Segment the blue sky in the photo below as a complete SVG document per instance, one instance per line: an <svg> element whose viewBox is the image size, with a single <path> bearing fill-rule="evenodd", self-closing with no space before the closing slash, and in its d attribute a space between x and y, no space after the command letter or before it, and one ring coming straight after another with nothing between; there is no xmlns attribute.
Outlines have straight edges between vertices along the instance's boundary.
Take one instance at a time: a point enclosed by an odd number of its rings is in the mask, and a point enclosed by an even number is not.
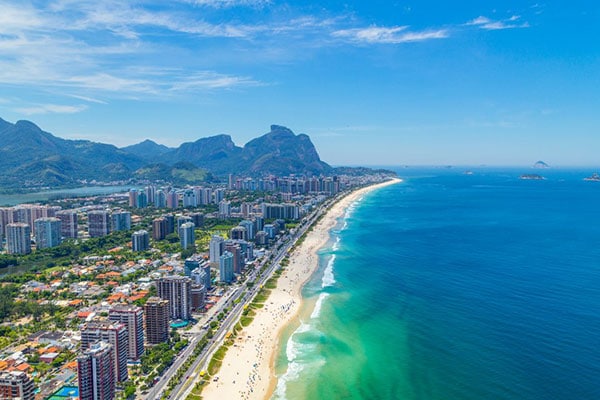
<svg viewBox="0 0 600 400"><path fill-rule="evenodd" d="M323 160L333 164L395 164L530 165L540 158L552 165L600 165L600 4L594 1L525 2L521 1L323 1L315 2L252 0L97 1L93 0L22 1L0 0L0 117L11 122L27 118L60 137L96 140L123 146L149 138L170 146L220 133L230 134L238 146L269 130L269 124L279 124L311 136Z"/></svg>

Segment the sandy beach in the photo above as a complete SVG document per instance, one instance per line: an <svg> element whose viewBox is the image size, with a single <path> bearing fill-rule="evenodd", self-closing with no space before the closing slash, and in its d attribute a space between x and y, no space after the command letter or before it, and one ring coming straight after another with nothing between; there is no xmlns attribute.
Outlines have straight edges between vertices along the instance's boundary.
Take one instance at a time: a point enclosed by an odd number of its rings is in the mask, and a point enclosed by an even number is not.
<svg viewBox="0 0 600 400"><path fill-rule="evenodd" d="M338 218L342 217L346 209L351 203L367 193L381 187L397 183L402 180L396 179L359 189L347 195L332 206L311 232L306 237L303 243L292 253L289 264L282 274L263 308L257 310L253 322L236 337L234 346L229 349L225 357L216 382L210 382L201 394L205 400L242 399L265 399L270 397L276 385L276 378L274 372L274 362L280 336L283 329L297 318L302 302L301 289L318 267L317 251L325 245L330 237L329 231L336 225Z"/></svg>

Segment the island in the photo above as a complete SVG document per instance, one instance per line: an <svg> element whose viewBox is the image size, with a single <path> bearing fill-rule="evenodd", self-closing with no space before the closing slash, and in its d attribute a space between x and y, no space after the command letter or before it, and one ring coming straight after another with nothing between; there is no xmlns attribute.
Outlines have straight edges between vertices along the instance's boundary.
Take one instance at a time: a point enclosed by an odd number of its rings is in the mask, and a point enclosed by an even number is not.
<svg viewBox="0 0 600 400"><path fill-rule="evenodd" d="M520 177L521 180L542 180L546 179L542 176L537 174L522 174Z"/></svg>
<svg viewBox="0 0 600 400"><path fill-rule="evenodd" d="M584 178L584 181L600 181L600 175L598 173L594 172L591 176Z"/></svg>

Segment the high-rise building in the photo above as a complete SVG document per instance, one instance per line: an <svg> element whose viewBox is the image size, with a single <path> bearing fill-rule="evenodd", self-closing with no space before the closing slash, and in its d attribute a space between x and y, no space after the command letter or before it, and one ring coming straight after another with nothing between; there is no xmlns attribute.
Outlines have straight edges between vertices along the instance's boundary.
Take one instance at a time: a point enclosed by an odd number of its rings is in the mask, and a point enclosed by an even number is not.
<svg viewBox="0 0 600 400"><path fill-rule="evenodd" d="M146 335L146 340L148 344L160 344L168 341L169 335L169 306L168 308L169 301L156 297L150 297L144 305L144 311Z"/></svg>
<svg viewBox="0 0 600 400"><path fill-rule="evenodd" d="M118 304L120 305L114 305L109 311L109 320L121 323L126 326L128 334L128 360L139 360L144 352L144 316L143 309L140 307L132 305Z"/></svg>
<svg viewBox="0 0 600 400"><path fill-rule="evenodd" d="M219 270L220 274L220 282L229 283L233 282L234 276L234 256L230 251L225 251L220 258Z"/></svg>
<svg viewBox="0 0 600 400"><path fill-rule="evenodd" d="M6 239L7 243L7 250L9 254L29 254L31 251L31 231L30 226L26 223L9 223L7 226L7 235Z"/></svg>
<svg viewBox="0 0 600 400"><path fill-rule="evenodd" d="M154 199L154 203L156 208L165 208L167 205L167 197L164 191L160 189L156 191Z"/></svg>
<svg viewBox="0 0 600 400"><path fill-rule="evenodd" d="M216 189L213 194L213 200L214 204L219 204L220 202L224 200L225 194L225 190L223 189Z"/></svg>
<svg viewBox="0 0 600 400"><path fill-rule="evenodd" d="M146 186L145 189L146 198L148 203L155 203L155 199L156 187L154 186Z"/></svg>
<svg viewBox="0 0 600 400"><path fill-rule="evenodd" d="M87 212L88 222L88 232L90 237L99 237L107 235L110 233L110 224L111 226L110 216L109 212L105 210L96 210Z"/></svg>
<svg viewBox="0 0 600 400"><path fill-rule="evenodd" d="M241 246L237 241L229 240L225 242L225 251L230 252L233 256L233 273L240 274L244 265L244 255L242 251Z"/></svg>
<svg viewBox="0 0 600 400"><path fill-rule="evenodd" d="M210 263L207 261L203 261L199 266L199 267L195 269L191 272L190 277L195 284L199 285L203 285L208 291L211 287L211 276Z"/></svg>
<svg viewBox="0 0 600 400"><path fill-rule="evenodd" d="M137 193L137 208L144 208L148 206L148 201L147 196L145 191L141 191Z"/></svg>
<svg viewBox="0 0 600 400"><path fill-rule="evenodd" d="M248 238L248 233L246 227L240 225L240 226L233 227L230 232L230 235L231 239L236 240L247 240Z"/></svg>
<svg viewBox="0 0 600 400"><path fill-rule="evenodd" d="M207 205L211 203L212 199L212 190L209 188L202 188L200 193L201 193L200 201L200 205Z"/></svg>
<svg viewBox="0 0 600 400"><path fill-rule="evenodd" d="M219 209L218 214L219 218L229 218L231 215L231 203L225 200L221 200L218 204L219 205Z"/></svg>
<svg viewBox="0 0 600 400"><path fill-rule="evenodd" d="M34 224L35 228L36 247L39 249L48 248L58 246L61 242L61 219L50 217L46 217L35 220Z"/></svg>
<svg viewBox="0 0 600 400"><path fill-rule="evenodd" d="M112 213L111 219L112 223L112 231L116 231L129 230L131 229L131 213L127 211L120 210Z"/></svg>
<svg viewBox="0 0 600 400"><path fill-rule="evenodd" d="M183 203L183 207L196 207L197 205L197 201L194 190L192 189L186 189L183 194L183 198L182 199Z"/></svg>
<svg viewBox="0 0 600 400"><path fill-rule="evenodd" d="M166 202L168 208L177 208L179 205L179 197L176 191L172 190L167 194Z"/></svg>
<svg viewBox="0 0 600 400"><path fill-rule="evenodd" d="M255 229L255 223L252 221L248 220L244 220L239 223L240 226L246 228L247 236L248 237L243 240L254 240L256 230Z"/></svg>
<svg viewBox="0 0 600 400"><path fill-rule="evenodd" d="M128 334L127 327L123 324L119 322L99 321L93 321L85 323L81 330L81 349L86 350L90 348L92 344L99 341L103 341L111 344L114 350L114 365L115 375L118 382L122 382L128 379L127 363L129 343L128 342Z"/></svg>
<svg viewBox="0 0 600 400"><path fill-rule="evenodd" d="M193 284L191 290L191 306L192 310L197 311L203 311L206 303L205 304L206 289L203 285L199 285Z"/></svg>
<svg viewBox="0 0 600 400"><path fill-rule="evenodd" d="M35 398L34 391L35 389L34 382L25 372L19 371L14 371L10 372L2 371L0 374L0 399L9 399L32 400Z"/></svg>
<svg viewBox="0 0 600 400"><path fill-rule="evenodd" d="M175 230L175 217L171 214L161 216L167 221L167 235L171 233L177 232Z"/></svg>
<svg viewBox="0 0 600 400"><path fill-rule="evenodd" d="M61 234L63 238L77 238L78 234L78 217L76 212L72 210L64 210L56 213L56 217L61 220Z"/></svg>
<svg viewBox="0 0 600 400"><path fill-rule="evenodd" d="M182 227L179 229L180 243L182 248L185 249L195 246L195 225L191 222L187 222L180 226Z"/></svg>
<svg viewBox="0 0 600 400"><path fill-rule="evenodd" d="M145 251L149 249L149 233L145 230L140 230L132 233L132 250L135 252Z"/></svg>
<svg viewBox="0 0 600 400"><path fill-rule="evenodd" d="M188 216L179 216L177 219L177 232L179 232L183 224L188 222L192 222L192 218Z"/></svg>
<svg viewBox="0 0 600 400"><path fill-rule="evenodd" d="M129 206L133 208L136 208L137 206L138 194L138 190L136 189L130 189L129 192Z"/></svg>
<svg viewBox="0 0 600 400"><path fill-rule="evenodd" d="M170 232L168 232L168 224L166 219L162 217L153 220L153 223L152 236L155 241L164 240L166 237Z"/></svg>
<svg viewBox="0 0 600 400"><path fill-rule="evenodd" d="M255 242L259 245L266 245L268 242L269 237L268 236L266 232L261 230L262 231L257 232L256 236L255 237Z"/></svg>
<svg viewBox="0 0 600 400"><path fill-rule="evenodd" d="M191 319L191 288L192 282L190 278L181 276L167 276L156 281L157 293L159 297L169 301L169 315L171 319L175 320L179 319L183 320L187 320Z"/></svg>
<svg viewBox="0 0 600 400"><path fill-rule="evenodd" d="M200 213L191 213L190 216L192 220L191 222L193 222L196 227L203 227L204 225L204 214Z"/></svg>
<svg viewBox="0 0 600 400"><path fill-rule="evenodd" d="M193 270L194 270L200 267L200 264L204 261L201 257L197 256L194 256L187 258L184 263L184 275L190 277Z"/></svg>
<svg viewBox="0 0 600 400"><path fill-rule="evenodd" d="M79 400L112 400L115 398L116 384L116 379L113 358L114 360L114 350L112 345L103 341L92 343L88 348L84 349L82 354L77 357L78 380L79 392Z"/></svg>
<svg viewBox="0 0 600 400"><path fill-rule="evenodd" d="M224 250L224 242L225 242L224 238L218 235L212 235L209 245L209 258L210 262L215 264L219 262L219 258L222 254Z"/></svg>

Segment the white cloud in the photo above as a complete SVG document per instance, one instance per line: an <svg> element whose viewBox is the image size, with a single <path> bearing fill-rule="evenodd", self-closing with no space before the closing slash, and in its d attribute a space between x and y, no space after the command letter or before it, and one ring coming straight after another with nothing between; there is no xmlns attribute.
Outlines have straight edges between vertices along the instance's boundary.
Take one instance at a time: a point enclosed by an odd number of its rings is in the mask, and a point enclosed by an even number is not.
<svg viewBox="0 0 600 400"><path fill-rule="evenodd" d="M81 112L89 108L85 105L69 105L47 104L34 105L36 106L16 108L14 111L27 115L41 114L56 113L71 114Z"/></svg>
<svg viewBox="0 0 600 400"><path fill-rule="evenodd" d="M393 44L446 38L450 35L446 29L420 31L412 32L407 30L408 26L384 27L373 26L368 28L359 28L340 30L332 32L332 36L342 38L346 38L353 42L364 43L384 43Z"/></svg>
<svg viewBox="0 0 600 400"><path fill-rule="evenodd" d="M242 6L247 7L262 7L267 5L272 2L269 0L184 0L185 3L208 7L217 8L226 8Z"/></svg>
<svg viewBox="0 0 600 400"><path fill-rule="evenodd" d="M203 90L201 89L222 89L247 86L258 86L263 84L249 77L225 75L210 71L203 71L183 78L177 82L173 83L169 90L174 91Z"/></svg>
<svg viewBox="0 0 600 400"><path fill-rule="evenodd" d="M521 16L517 15L513 15L506 19L502 20L498 20L494 21L484 16L480 16L466 23L465 25L470 26L476 26L481 29L488 30L501 30L505 29L526 28L530 26L527 22L519 23L515 23L521 19Z"/></svg>

